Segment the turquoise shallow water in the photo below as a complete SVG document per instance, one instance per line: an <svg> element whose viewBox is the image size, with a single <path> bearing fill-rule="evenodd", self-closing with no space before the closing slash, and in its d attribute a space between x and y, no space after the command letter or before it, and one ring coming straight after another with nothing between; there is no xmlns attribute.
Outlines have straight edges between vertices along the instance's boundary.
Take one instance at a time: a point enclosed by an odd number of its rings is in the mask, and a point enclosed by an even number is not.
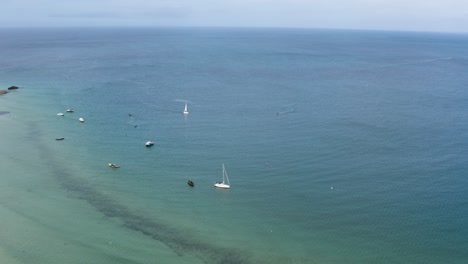
<svg viewBox="0 0 468 264"><path fill-rule="evenodd" d="M468 234L466 206L467 110L466 76L468 52L466 35L384 32L252 29L28 29L0 31L0 86L19 85L21 89L0 97L0 111L11 112L0 116L1 135L0 140L0 214L3 224L0 230L0 258L11 263L382 263L465 263L468 258L466 247ZM233 187L229 190L215 190L212 184L221 178L221 165L224 161ZM187 100L190 113L187 117L181 113ZM156 142L150 150L143 145L148 139ZM109 169L109 161L121 165L119 169ZM75 112L59 117L67 108L74 108ZM195 188L187 187L189 177L195 181ZM78 123L78 117L85 117L85 124Z"/></svg>

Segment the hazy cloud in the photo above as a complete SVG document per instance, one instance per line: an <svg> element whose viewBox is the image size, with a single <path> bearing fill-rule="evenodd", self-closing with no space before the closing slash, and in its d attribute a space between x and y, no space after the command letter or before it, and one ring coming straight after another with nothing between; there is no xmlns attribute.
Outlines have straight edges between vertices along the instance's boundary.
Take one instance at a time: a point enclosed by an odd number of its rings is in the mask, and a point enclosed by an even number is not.
<svg viewBox="0 0 468 264"><path fill-rule="evenodd" d="M82 0L78 1L66 0L3 0L1 6L0 26L12 27L17 26L101 26L150 25L154 26L163 25L186 26L242 26L336 28L413 30L436 31L461 31L468 32L468 23L467 19L468 1L464 0L415 0L411 1L403 0L241 0L171 0Z"/></svg>
<svg viewBox="0 0 468 264"><path fill-rule="evenodd" d="M114 13L98 12L83 12L81 13L77 12L75 13L57 13L49 14L48 16L52 18L97 18L101 19L112 18L116 18L120 17L120 16Z"/></svg>

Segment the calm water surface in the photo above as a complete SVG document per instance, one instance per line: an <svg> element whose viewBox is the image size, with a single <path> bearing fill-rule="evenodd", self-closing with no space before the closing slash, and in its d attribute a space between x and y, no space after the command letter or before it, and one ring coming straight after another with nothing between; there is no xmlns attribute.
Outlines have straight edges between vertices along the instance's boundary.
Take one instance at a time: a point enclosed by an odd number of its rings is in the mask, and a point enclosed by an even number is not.
<svg viewBox="0 0 468 264"><path fill-rule="evenodd" d="M11 263L464 263L468 260L467 166L468 152L468 54L468 35L419 33L272 29L231 29L136 28L128 29L0 29L0 89L15 85L22 87L0 98L0 117L0 220L0 261ZM225 163L231 182L231 190L216 190L212 184L221 178L221 163ZM155 147L145 149L144 142L155 141ZM112 170L106 165L112 162L122 166ZM181 114L187 101L190 115ZM195 182L194 189L185 184L189 178ZM68 108L76 109L74 113L65 113ZM78 123L79 116L87 121Z"/></svg>

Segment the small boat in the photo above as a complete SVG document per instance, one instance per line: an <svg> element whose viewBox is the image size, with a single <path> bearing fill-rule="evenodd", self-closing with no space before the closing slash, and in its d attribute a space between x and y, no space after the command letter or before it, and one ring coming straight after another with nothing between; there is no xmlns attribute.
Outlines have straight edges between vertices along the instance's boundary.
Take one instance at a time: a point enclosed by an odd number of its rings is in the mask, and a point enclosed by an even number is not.
<svg viewBox="0 0 468 264"><path fill-rule="evenodd" d="M62 113L58 113L57 116L64 116L64 114Z"/></svg>
<svg viewBox="0 0 468 264"><path fill-rule="evenodd" d="M194 183L190 178L187 182L188 185L192 187L194 186Z"/></svg>
<svg viewBox="0 0 468 264"><path fill-rule="evenodd" d="M71 113L75 111L72 109L67 109L66 112L67 112Z"/></svg>
<svg viewBox="0 0 468 264"><path fill-rule="evenodd" d="M83 123L85 120L81 117L80 116L79 121Z"/></svg>
<svg viewBox="0 0 468 264"><path fill-rule="evenodd" d="M145 144L146 147L150 147L154 145L154 142L150 141L147 141Z"/></svg>
<svg viewBox="0 0 468 264"><path fill-rule="evenodd" d="M219 181L214 184L214 187L226 189L229 189L230 187L230 185L226 169L225 170L224 162L222 165L222 174L223 178L222 182Z"/></svg>
<svg viewBox="0 0 468 264"><path fill-rule="evenodd" d="M56 138L57 141L60 141L65 139L62 137L60 138Z"/></svg>
<svg viewBox="0 0 468 264"><path fill-rule="evenodd" d="M120 168L120 166L116 164L110 163L107 165L112 168Z"/></svg>
<svg viewBox="0 0 468 264"><path fill-rule="evenodd" d="M185 107L183 113L184 115L188 115L189 114L188 109L187 103L185 103Z"/></svg>

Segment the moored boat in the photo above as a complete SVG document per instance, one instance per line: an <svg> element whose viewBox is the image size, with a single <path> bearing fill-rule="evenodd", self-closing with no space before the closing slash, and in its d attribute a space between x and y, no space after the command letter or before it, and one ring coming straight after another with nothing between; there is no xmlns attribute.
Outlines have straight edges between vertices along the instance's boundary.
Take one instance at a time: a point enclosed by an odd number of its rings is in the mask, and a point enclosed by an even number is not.
<svg viewBox="0 0 468 264"><path fill-rule="evenodd" d="M187 182L188 185L192 187L194 186L194 183L190 178Z"/></svg>
<svg viewBox="0 0 468 264"><path fill-rule="evenodd" d="M185 103L185 107L183 113L184 115L188 115L189 114L188 109L187 103Z"/></svg>
<svg viewBox="0 0 468 264"><path fill-rule="evenodd" d="M224 162L222 165L222 175L223 179L221 183L221 181L216 182L214 185L214 187L225 189L229 189L230 187L230 185L226 169L225 170Z"/></svg>
<svg viewBox="0 0 468 264"><path fill-rule="evenodd" d="M113 163L109 163L108 166L112 168L120 168L120 165L114 164Z"/></svg>

